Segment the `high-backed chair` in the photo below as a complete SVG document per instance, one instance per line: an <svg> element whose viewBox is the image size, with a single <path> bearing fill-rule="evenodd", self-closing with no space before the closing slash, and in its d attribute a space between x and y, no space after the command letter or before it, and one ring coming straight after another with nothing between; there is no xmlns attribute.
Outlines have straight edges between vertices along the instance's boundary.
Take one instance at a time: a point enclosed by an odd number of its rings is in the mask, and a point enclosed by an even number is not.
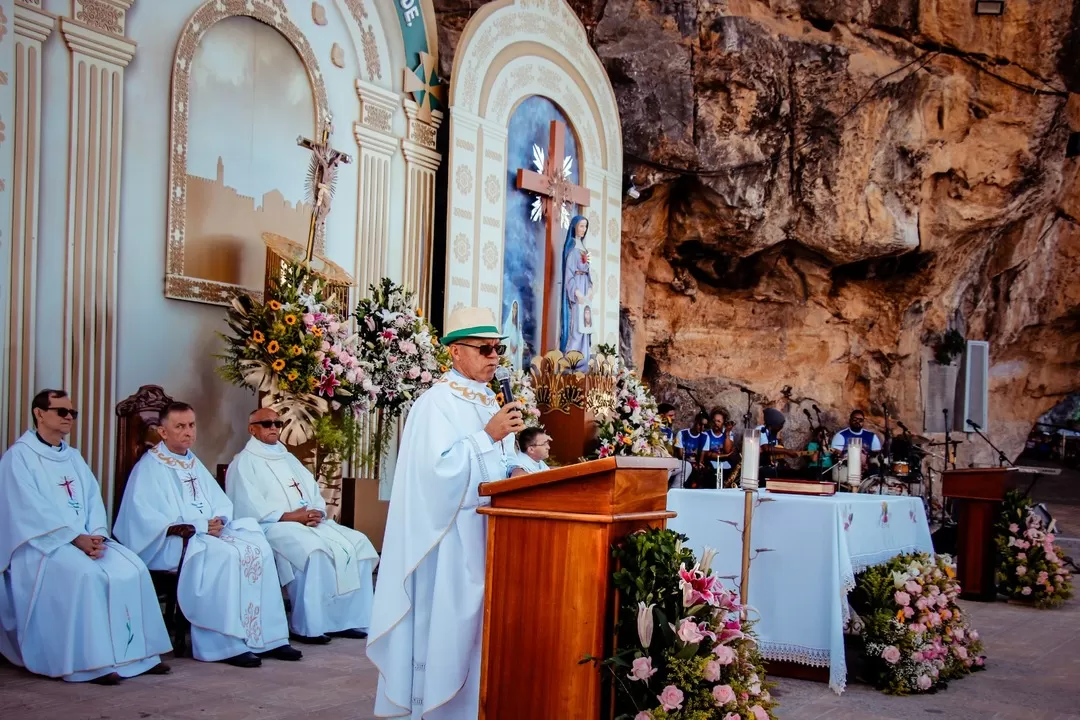
<svg viewBox="0 0 1080 720"><path fill-rule="evenodd" d="M173 401L159 385L144 385L134 394L119 403L115 411L118 419L116 455L116 473L114 491L114 518L119 511L128 478L135 465L145 452L161 440L158 432L160 412ZM180 569L183 563L189 539L195 534L195 527L189 524L178 524L170 527L167 534L182 537L182 549L177 571L151 571L151 576L159 599L164 605L164 620L172 638L175 656L181 657L187 654L187 638L190 627L177 602L177 587Z"/></svg>

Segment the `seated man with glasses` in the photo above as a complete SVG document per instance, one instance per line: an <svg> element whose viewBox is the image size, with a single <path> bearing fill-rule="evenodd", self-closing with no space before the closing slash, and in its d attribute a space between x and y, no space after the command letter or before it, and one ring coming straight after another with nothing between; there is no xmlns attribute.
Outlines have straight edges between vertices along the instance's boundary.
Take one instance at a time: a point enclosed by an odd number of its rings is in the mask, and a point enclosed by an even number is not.
<svg viewBox="0 0 1080 720"><path fill-rule="evenodd" d="M867 467L868 459L881 452L882 448L881 439L872 431L864 430L865 418L864 412L860 410L853 410L849 417L849 427L842 429L834 435L831 444L832 449L840 453L844 453L850 440L858 439L862 441L863 462L862 467Z"/></svg>
<svg viewBox="0 0 1080 720"><path fill-rule="evenodd" d="M551 438L540 428L530 427L518 433L517 439L519 450L511 464L511 477L548 470L549 468L545 461L550 456Z"/></svg>
<svg viewBox="0 0 1080 720"><path fill-rule="evenodd" d="M259 522L275 555L279 578L291 601L290 630L297 641L317 644L329 643L333 637L366 639L374 594L372 575L379 558L366 535L327 519L326 505L314 476L278 439L284 423L273 408L262 408L250 414L248 430L252 437L230 464L226 477L226 491L234 506L237 517L251 517Z"/></svg>
<svg viewBox="0 0 1080 720"><path fill-rule="evenodd" d="M448 347L454 367L416 400L406 420L397 457L367 653L380 672L374 709L377 716L453 720L478 717L487 531L487 518L476 510L489 499L479 497L478 486L484 482L505 479L514 453L514 433L524 430L520 402L507 402L501 409L490 386L504 345L492 311L485 308L459 308L450 313L441 342Z"/></svg>
<svg viewBox="0 0 1080 720"><path fill-rule="evenodd" d="M38 674L70 681L113 685L142 673L163 674L170 670L158 657L172 649L147 567L135 553L109 539L108 521L98 482L78 452L64 441L78 415L65 391L44 389L32 401L33 426L0 459L0 652L12 663Z"/></svg>

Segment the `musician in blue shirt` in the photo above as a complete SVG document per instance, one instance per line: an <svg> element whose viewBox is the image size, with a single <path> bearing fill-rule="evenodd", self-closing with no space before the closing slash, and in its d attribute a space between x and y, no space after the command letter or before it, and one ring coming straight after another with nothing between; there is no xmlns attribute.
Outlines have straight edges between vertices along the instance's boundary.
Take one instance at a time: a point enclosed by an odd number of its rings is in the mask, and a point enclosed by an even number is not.
<svg viewBox="0 0 1080 720"><path fill-rule="evenodd" d="M864 461L869 459L871 453L879 453L882 449L881 439L870 430L864 430L865 418L864 412L860 410L853 410L849 417L849 427L843 429L836 433L831 442L831 447L835 450L843 453L851 439L862 439Z"/></svg>
<svg viewBox="0 0 1080 720"><path fill-rule="evenodd" d="M702 453L709 448L709 434L706 428L710 418L706 413L702 412L696 416L692 427L679 431L675 439L675 456L686 460L697 468L702 463Z"/></svg>

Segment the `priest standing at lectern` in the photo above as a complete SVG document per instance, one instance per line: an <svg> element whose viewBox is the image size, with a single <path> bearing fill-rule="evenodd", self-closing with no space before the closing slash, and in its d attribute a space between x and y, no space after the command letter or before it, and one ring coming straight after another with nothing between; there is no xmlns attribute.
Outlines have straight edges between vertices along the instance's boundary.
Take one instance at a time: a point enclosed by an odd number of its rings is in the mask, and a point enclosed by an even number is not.
<svg viewBox="0 0 1080 720"><path fill-rule="evenodd" d="M434 720L471 720L478 717L486 550L486 518L475 511L487 501L478 496L478 484L506 478L514 452L514 433L524 428L519 402L509 403L500 410L489 386L504 348L493 313L485 308L462 308L451 313L442 342L449 347L454 368L415 402L404 427L393 484L367 654L379 671L375 716Z"/></svg>
<svg viewBox="0 0 1080 720"><path fill-rule="evenodd" d="M292 606L290 628L298 641L316 644L329 643L332 637L363 639L370 621L374 590L372 576L379 557L366 535L327 519L326 505L314 476L278 439L283 423L273 408L261 408L250 415L248 428L251 438L229 466L226 478L226 490L238 517L252 517L260 523L274 552L280 581L285 586Z"/></svg>
<svg viewBox="0 0 1080 720"><path fill-rule="evenodd" d="M147 567L134 553L109 539L106 513L98 483L80 454L64 442L77 415L66 392L45 389L32 399L33 426L0 459L0 652L11 662L35 673L72 682L88 681L109 686L142 673L163 674L170 670L158 656L172 650Z"/></svg>
<svg viewBox="0 0 1080 720"><path fill-rule="evenodd" d="M303 656L288 644L288 627L272 549L255 519L234 519L234 506L214 478L190 449L196 438L196 416L190 405L174 402L161 411L159 432L163 441L146 452L131 471L114 528L115 536L140 555L151 570L180 571L177 593L179 606L190 623L193 657L203 661L220 661L240 667L259 667L262 657L293 661ZM185 548L177 531L185 525L196 530Z"/></svg>

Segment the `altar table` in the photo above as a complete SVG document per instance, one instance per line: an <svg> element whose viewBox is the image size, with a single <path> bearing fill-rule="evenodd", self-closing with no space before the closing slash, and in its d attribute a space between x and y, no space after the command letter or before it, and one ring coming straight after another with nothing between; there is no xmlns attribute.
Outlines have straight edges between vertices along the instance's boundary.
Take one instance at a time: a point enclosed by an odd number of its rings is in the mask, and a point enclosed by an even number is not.
<svg viewBox="0 0 1080 720"><path fill-rule="evenodd" d="M933 552L930 531L921 499L914 497L842 493L827 497L774 494L761 489L753 517L748 604L760 619L755 627L764 659L791 662L817 667L829 667L829 686L839 694L847 686L843 631L848 611L847 594L855 587L855 574L905 552ZM713 573L737 588L741 566L741 535L745 493L737 489L723 490L670 490L668 496L668 509L677 513L667 527L688 536L690 546L699 558L705 545L718 551L712 565Z"/></svg>

